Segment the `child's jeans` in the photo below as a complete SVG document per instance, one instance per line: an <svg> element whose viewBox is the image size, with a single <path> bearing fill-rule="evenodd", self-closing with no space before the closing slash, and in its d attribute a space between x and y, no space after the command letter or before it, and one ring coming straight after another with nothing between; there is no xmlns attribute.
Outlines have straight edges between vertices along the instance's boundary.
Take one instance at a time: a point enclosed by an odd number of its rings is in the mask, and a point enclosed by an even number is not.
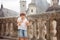
<svg viewBox="0 0 60 40"><path fill-rule="evenodd" d="M27 30L18 29L18 37L27 37Z"/></svg>

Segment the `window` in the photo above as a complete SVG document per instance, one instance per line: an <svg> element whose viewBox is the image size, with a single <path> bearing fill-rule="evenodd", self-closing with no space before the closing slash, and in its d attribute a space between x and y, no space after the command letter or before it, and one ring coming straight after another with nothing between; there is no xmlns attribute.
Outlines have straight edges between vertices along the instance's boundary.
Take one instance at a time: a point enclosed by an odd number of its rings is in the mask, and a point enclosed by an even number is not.
<svg viewBox="0 0 60 40"><path fill-rule="evenodd" d="M23 6L24 8L24 5Z"/></svg>
<svg viewBox="0 0 60 40"><path fill-rule="evenodd" d="M33 12L33 9L30 11Z"/></svg>

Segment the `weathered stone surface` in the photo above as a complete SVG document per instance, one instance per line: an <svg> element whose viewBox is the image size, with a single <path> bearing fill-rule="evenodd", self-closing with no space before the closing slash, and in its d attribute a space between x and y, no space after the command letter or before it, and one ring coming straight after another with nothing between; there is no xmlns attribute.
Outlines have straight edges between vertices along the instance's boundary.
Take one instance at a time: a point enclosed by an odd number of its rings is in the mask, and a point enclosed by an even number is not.
<svg viewBox="0 0 60 40"><path fill-rule="evenodd" d="M60 12L52 12L51 13L49 12L47 13L47 12L43 14L37 14L37 15L28 15L28 17L30 17L30 19L28 18L30 21L31 22L31 25L28 27L28 37L29 37L29 40L40 40L41 39L41 40L51 40L50 36L51 36L50 31L51 29L50 28L53 26L51 25L52 20L55 20L56 19L56 22L57 22L57 27L56 27L56 31L58 32L56 34L55 36L57 37L57 40L60 40L60 31L59 30L60 30ZM18 32L17 32L17 23L16 20L17 20L17 17L13 17L13 18L0 18L1 21L0 21L0 27L1 29L0 29L0 34L1 36L10 36L10 37L16 37L17 38L17 34ZM51 20L51 19L53 19ZM48 13L49 13L49 14ZM8 23L8 24L7 24Z"/></svg>

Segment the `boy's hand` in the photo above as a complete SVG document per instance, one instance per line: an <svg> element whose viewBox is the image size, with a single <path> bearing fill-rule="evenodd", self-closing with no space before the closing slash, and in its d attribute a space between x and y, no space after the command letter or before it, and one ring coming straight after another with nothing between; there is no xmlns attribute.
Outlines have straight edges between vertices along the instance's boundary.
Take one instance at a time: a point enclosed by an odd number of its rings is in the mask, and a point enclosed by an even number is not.
<svg viewBox="0 0 60 40"><path fill-rule="evenodd" d="M28 26L32 25L32 22L28 22L27 20L26 25Z"/></svg>
<svg viewBox="0 0 60 40"><path fill-rule="evenodd" d="M18 22L17 25L20 26L21 24L21 22Z"/></svg>
<svg viewBox="0 0 60 40"><path fill-rule="evenodd" d="M27 20L26 25L29 26L29 22Z"/></svg>
<svg viewBox="0 0 60 40"><path fill-rule="evenodd" d="M17 21L17 25L20 26L22 22L23 21Z"/></svg>

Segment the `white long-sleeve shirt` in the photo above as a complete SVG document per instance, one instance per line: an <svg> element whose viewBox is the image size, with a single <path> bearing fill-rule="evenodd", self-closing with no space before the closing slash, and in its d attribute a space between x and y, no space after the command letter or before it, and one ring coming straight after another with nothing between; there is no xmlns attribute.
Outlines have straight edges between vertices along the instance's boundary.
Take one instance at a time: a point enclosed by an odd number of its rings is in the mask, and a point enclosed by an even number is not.
<svg viewBox="0 0 60 40"><path fill-rule="evenodd" d="M22 25L18 26L18 29L27 30L27 27L26 22L29 21L25 18L21 24ZM16 20L19 22L21 22L22 21L20 17Z"/></svg>

